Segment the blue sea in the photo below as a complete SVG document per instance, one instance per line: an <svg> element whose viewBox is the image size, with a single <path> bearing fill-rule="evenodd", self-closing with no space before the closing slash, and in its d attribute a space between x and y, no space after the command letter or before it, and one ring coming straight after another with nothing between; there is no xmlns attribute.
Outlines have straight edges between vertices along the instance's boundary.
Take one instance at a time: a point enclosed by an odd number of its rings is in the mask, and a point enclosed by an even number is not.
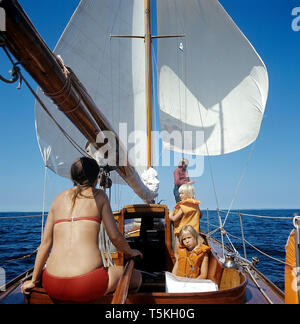
<svg viewBox="0 0 300 324"><path fill-rule="evenodd" d="M6 282L8 282L34 265L35 255L27 258L14 260L29 254L36 250L40 243L42 218L40 217L41 213L0 213L0 265L5 271ZM266 254L276 259L284 261L285 257L285 245L289 235L293 227L292 219L294 214L300 214L300 210L241 210L244 229L244 236L247 241ZM255 256L260 260L256 267L261 272L273 282L281 289L284 290L284 265L264 255L247 245L247 256L250 261ZM240 219L236 210L231 212L226 222L225 229L229 235L231 241L242 256L244 255L242 241L233 237L241 237ZM209 231L213 230L215 226L219 226L219 221L216 211L209 211L209 220L210 226ZM201 229L207 233L207 214L205 210L201 223ZM255 215L273 218L257 218L252 216ZM227 213L222 212L221 215L223 221ZM220 239L220 231L213 237ZM278 219L278 217L286 217L289 219ZM225 244L229 243L225 238ZM21 218L25 216L29 218Z"/></svg>

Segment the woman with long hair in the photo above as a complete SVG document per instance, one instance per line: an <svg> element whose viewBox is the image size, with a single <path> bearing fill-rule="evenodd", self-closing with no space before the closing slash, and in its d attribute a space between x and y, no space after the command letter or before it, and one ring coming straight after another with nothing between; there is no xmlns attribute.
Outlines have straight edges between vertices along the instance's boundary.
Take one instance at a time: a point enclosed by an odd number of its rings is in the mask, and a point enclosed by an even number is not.
<svg viewBox="0 0 300 324"><path fill-rule="evenodd" d="M74 183L74 187L63 192L56 197L49 211L41 245L39 247L31 280L24 283L22 287L22 292L27 295L36 285L42 275L43 285L49 296L58 301L81 302L89 302L97 299L106 294L115 290L120 277L123 272L123 267L112 266L107 269L103 267L103 262L99 248L99 236L100 226L102 222L111 241L118 250L124 253L126 257L142 256L141 252L131 249L129 245L118 229L107 197L104 191L96 188L99 173L100 169L96 161L90 158L82 157L74 162L71 168L71 177ZM141 273L134 270L131 282L131 288L137 289L141 283ZM43 271L45 263L47 268Z"/></svg>

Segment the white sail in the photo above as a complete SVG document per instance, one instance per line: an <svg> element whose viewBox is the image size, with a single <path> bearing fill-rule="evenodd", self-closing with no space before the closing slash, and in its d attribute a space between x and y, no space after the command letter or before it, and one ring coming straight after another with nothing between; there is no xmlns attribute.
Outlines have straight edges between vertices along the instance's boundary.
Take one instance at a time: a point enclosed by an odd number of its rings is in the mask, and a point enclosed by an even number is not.
<svg viewBox="0 0 300 324"><path fill-rule="evenodd" d="M111 35L127 35L144 36L144 2L139 0L120 0L116 1L106 0L82 0L74 14L56 47L55 53L61 56L66 66L71 68L85 87L102 113L108 120L114 130L118 135L120 122L124 139L123 145L127 147L130 154L132 165L136 166L139 174L143 172L147 163L147 152L146 145L140 142L141 138L140 134L146 134L147 120L145 102L145 59L144 40L133 38L111 38ZM61 176L68 177L71 164L80 154L37 103L36 108L36 126L40 148L46 165ZM88 142L84 137L62 112L57 110L56 106L39 91L39 95L42 97L51 113L66 132L84 151ZM137 160L133 149L137 133L139 142L137 155L143 159ZM114 182L122 182L120 177L115 175ZM131 140L127 146L127 137ZM140 152L141 148L145 151Z"/></svg>
<svg viewBox="0 0 300 324"><path fill-rule="evenodd" d="M264 64L252 46L225 11L217 0L165 0L157 2L157 35L186 35L179 38L163 38L158 40L157 53L160 119L164 148L189 154L204 155L216 155L228 153L244 148L255 140L259 132L266 104L268 92L268 75ZM189 132L184 140L173 143L169 141L169 134L175 131L180 133ZM198 131L198 142L196 142L196 135ZM180 143L185 141L184 148Z"/></svg>

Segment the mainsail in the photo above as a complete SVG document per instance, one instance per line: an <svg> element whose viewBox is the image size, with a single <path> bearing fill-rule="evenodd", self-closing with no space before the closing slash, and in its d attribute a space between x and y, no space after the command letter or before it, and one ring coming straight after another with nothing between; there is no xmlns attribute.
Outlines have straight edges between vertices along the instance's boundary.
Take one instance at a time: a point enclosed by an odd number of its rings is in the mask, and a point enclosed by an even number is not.
<svg viewBox="0 0 300 324"><path fill-rule="evenodd" d="M70 21L56 47L54 52L62 58L65 65L71 67L92 98L121 140L128 151L130 160L140 175L147 167L147 140L146 135L147 119L145 103L145 57L144 40L137 38L111 38L111 35L127 35L144 36L144 2L139 0L106 1L92 0L82 0ZM46 165L61 176L68 177L71 163L78 157L78 151L74 148L37 102L36 107L36 120L38 139ZM64 114L57 110L56 106L40 90L39 95L47 102L47 106L57 121L74 141L84 150L87 145L87 140L68 119ZM113 182L125 183L116 174Z"/></svg>
<svg viewBox="0 0 300 324"><path fill-rule="evenodd" d="M217 155L229 153L246 147L256 139L259 132L266 104L268 93L268 75L264 64L252 46L225 11L217 0L165 0L157 2L157 31L159 35L184 34L183 38L164 38L158 40L157 58L159 93L160 122L164 148L189 154L202 155ZM175 131L181 133L184 140L173 143L169 142L170 134Z"/></svg>
<svg viewBox="0 0 300 324"><path fill-rule="evenodd" d="M153 45L154 61L157 68L157 76L161 138L165 149L196 155L216 155L229 153L244 148L255 140L259 132L268 94L268 75L264 64L252 46L225 11L217 0L164 0L156 2L157 13L153 14L158 41ZM144 0L82 0L57 45L54 53L61 56L65 65L71 67L95 103L119 137L124 147L128 149L130 163L134 165L140 176L146 170L148 157L147 146L147 110L145 96L145 52L144 37L145 31L144 10ZM68 142L70 137L84 151L89 145L86 138L54 104L39 90L39 96L47 103L47 107L57 122L67 133L67 138L37 102L36 109L36 126L40 148L46 165L60 175L68 178L70 165L78 156L78 150ZM111 35L128 35L128 38L112 38ZM113 182L122 183L121 178L115 175ZM175 34L183 37L169 37ZM175 141L169 141L173 137Z"/></svg>

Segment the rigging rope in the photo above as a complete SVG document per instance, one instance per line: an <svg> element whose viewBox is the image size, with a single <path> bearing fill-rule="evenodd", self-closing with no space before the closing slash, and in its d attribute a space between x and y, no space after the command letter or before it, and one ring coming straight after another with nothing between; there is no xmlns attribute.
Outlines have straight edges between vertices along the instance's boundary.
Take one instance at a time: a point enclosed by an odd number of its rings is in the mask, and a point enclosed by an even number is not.
<svg viewBox="0 0 300 324"><path fill-rule="evenodd" d="M45 166L44 181L43 198L42 212L42 216L41 233L41 241L42 243L43 236L44 224L45 212L45 208L46 192L47 177L47 173L48 169L46 165Z"/></svg>
<svg viewBox="0 0 300 324"><path fill-rule="evenodd" d="M257 218L274 219L278 219L276 220L283 219L293 219L293 217L285 217L269 216L265 216L252 214L244 213L240 213L243 216L253 217ZM232 214L238 215L240 214L237 212L229 212ZM220 212L224 213L228 213L225 211L220 210Z"/></svg>
<svg viewBox="0 0 300 324"><path fill-rule="evenodd" d="M50 112L42 101L40 97L38 96L30 85L29 83L24 77L20 69L19 68L16 70L18 74L20 79L20 83L18 87L19 90L20 88L21 82L24 81L26 85L32 94L43 108L48 115L58 128L71 144L81 155L85 156L89 156L89 154L83 149L81 147L76 141L72 139L70 135L63 129ZM66 83L64 87L63 88L69 84L73 73L65 75L68 70L67 68L59 58L58 59L58 63L63 67L65 76L66 76ZM14 62L14 61L6 48L5 44L1 43L0 45L4 50L7 56L11 63L15 66L22 62ZM55 96L61 92L55 94L51 94L49 95ZM72 108L72 112L76 107L77 110L77 106L74 108Z"/></svg>
<svg viewBox="0 0 300 324"><path fill-rule="evenodd" d="M40 214L42 215L37 215L21 216L5 217L0 217L0 220L16 219L32 218L42 217L44 215Z"/></svg>
<svg viewBox="0 0 300 324"><path fill-rule="evenodd" d="M14 258L8 259L10 260L1 261L1 264L5 263L9 263L19 260L29 258L33 255L37 253L38 249L37 249L32 252L28 254L21 256L19 256Z"/></svg>
<svg viewBox="0 0 300 324"><path fill-rule="evenodd" d="M250 151L246 164L239 181L235 190L235 192L230 205L223 223L223 227L224 227L228 218L230 212L235 200L236 200L238 193L244 177L246 173L249 166L250 161L253 155L255 146L255 142L254 142Z"/></svg>
<svg viewBox="0 0 300 324"><path fill-rule="evenodd" d="M261 254L271 259L284 265L286 265L292 267L292 265L286 262L271 256L261 250L255 246L245 239L244 240L241 238L229 233L228 231L225 231L223 227L215 225L210 223L210 225L216 227L213 231L212 231L206 234L209 236L211 236L220 230L222 232L223 230L223 233L227 238L234 250L237 252L233 245L228 236L230 236L236 239L243 241L249 245L252 248ZM252 217L258 217L272 219L295 219L292 217L278 217L264 216L254 215L241 213L239 214L247 216ZM229 212L233 214L237 214L239 213L237 213ZM205 222L207 221L201 220L201 222ZM225 211L220 211L223 212Z"/></svg>

